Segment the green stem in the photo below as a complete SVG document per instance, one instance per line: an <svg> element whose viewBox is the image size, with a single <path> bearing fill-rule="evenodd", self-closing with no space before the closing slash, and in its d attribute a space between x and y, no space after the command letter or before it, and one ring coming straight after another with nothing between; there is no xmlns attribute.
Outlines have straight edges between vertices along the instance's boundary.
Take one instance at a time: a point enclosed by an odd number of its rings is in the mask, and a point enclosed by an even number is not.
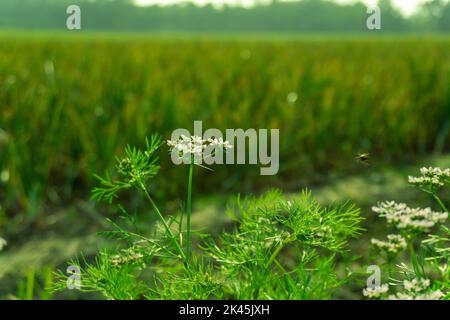
<svg viewBox="0 0 450 320"><path fill-rule="evenodd" d="M268 269L274 261L278 255L285 246L292 241L290 237L286 239L278 246L270 257L266 265L266 269Z"/></svg>
<svg viewBox="0 0 450 320"><path fill-rule="evenodd" d="M450 212L449 211L440 199L435 193L433 193L433 197L437 202L442 209L446 212Z"/></svg>
<svg viewBox="0 0 450 320"><path fill-rule="evenodd" d="M417 257L415 252L412 239L408 239L407 243L409 252L413 266L416 276L420 278L420 269L418 263Z"/></svg>
<svg viewBox="0 0 450 320"><path fill-rule="evenodd" d="M145 186L142 183L141 188L147 199L157 214L159 218L163 224L170 238L171 238L180 254L182 259L185 260L186 258L182 248L174 236L169 226L155 203L149 194Z"/></svg>
<svg viewBox="0 0 450 320"><path fill-rule="evenodd" d="M388 279L391 279L392 275L392 263L394 259L393 258L393 257L388 256L387 261L388 275Z"/></svg>
<svg viewBox="0 0 450 320"><path fill-rule="evenodd" d="M193 181L194 161L193 157L191 157L191 162L189 167L188 184L187 204L186 211L186 221L187 227L186 225L187 230L186 231L186 253L185 255L186 261L189 260L191 251L190 235L191 229L191 216L192 194L192 185Z"/></svg>

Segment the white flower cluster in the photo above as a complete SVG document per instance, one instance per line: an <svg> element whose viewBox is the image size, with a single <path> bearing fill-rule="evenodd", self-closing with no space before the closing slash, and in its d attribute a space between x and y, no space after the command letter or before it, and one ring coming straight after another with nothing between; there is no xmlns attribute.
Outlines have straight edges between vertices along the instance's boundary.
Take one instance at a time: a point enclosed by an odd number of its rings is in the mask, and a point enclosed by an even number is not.
<svg viewBox="0 0 450 320"><path fill-rule="evenodd" d="M410 176L408 178L408 182L413 185L419 186L423 186L442 187L445 183L450 181L450 169L446 169L436 168L429 167L429 168L424 167L419 170L422 176L418 177L414 177Z"/></svg>
<svg viewBox="0 0 450 320"><path fill-rule="evenodd" d="M290 237L290 233L286 231L282 231L281 233L275 236L265 238L265 247L268 248L272 247L274 244L278 245L283 243L284 241Z"/></svg>
<svg viewBox="0 0 450 320"><path fill-rule="evenodd" d="M384 294L388 292L389 288L390 287L386 284L382 285L371 288L370 287L363 289L363 294L365 297L372 298L379 298Z"/></svg>
<svg viewBox="0 0 450 320"><path fill-rule="evenodd" d="M428 208L423 209L419 208L409 208L405 203L397 203L393 202L385 202L381 203L377 206L372 208L373 211L380 214L380 217L385 217L388 223L394 225L399 229L405 229L426 232L437 224L445 222L448 217L448 212L435 212Z"/></svg>
<svg viewBox="0 0 450 320"><path fill-rule="evenodd" d="M395 295L390 295L388 299L395 300L438 300L444 296L443 292L439 290L433 291L429 291L430 283L430 279L414 279L410 281L404 280L403 284L404 286L405 292L400 292Z"/></svg>
<svg viewBox="0 0 450 320"><path fill-rule="evenodd" d="M113 266L117 266L124 265L124 264L137 262L144 258L144 256L140 253L133 253L122 256L120 254L113 257L112 256L111 262Z"/></svg>
<svg viewBox="0 0 450 320"><path fill-rule="evenodd" d="M171 150L177 150L179 157L190 156L202 156L204 151L208 147L218 147L226 150L232 148L231 144L227 141L225 141L221 138L217 139L216 138L212 139L212 138L206 140L198 136L194 136L188 137L182 134L178 140L168 140L167 143Z"/></svg>
<svg viewBox="0 0 450 320"><path fill-rule="evenodd" d="M430 285L430 280L428 279L414 279L410 281L406 280L403 282L405 290L417 293L426 290Z"/></svg>
<svg viewBox="0 0 450 320"><path fill-rule="evenodd" d="M408 293L404 293L400 292L395 295L391 295L389 296L389 300L438 300L440 299L445 295L439 290L435 291L425 292L424 293L413 295Z"/></svg>
<svg viewBox="0 0 450 320"><path fill-rule="evenodd" d="M4 250L3 249L7 244L6 240L0 237L0 251Z"/></svg>
<svg viewBox="0 0 450 320"><path fill-rule="evenodd" d="M387 236L387 241L383 241L376 239L372 239L371 242L374 246L381 250L383 250L389 253L396 253L406 249L407 245L406 241L402 236L393 234L391 234Z"/></svg>

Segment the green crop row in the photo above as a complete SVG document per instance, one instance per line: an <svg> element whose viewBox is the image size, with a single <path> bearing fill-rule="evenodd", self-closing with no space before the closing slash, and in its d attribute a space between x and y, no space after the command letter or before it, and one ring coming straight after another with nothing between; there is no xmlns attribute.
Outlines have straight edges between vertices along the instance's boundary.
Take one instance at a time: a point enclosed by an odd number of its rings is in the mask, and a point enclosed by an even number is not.
<svg viewBox="0 0 450 320"><path fill-rule="evenodd" d="M176 127L192 130L194 120L203 120L203 126L224 130L230 128L280 128L280 172L274 177L260 177L258 166L240 165L214 167L216 173L208 178L208 187L197 186L198 190L207 192L214 186L216 191L252 190L269 186L295 187L319 181L330 173L357 170L354 158L358 152L370 152L373 161L388 162L416 157L434 151L441 152L449 149L450 109L450 38L380 38L335 40L309 38L284 40L191 38L183 39L132 37L82 37L68 38L45 36L36 38L4 36L0 43L0 195L4 209L13 211L28 210L37 203L58 199L71 200L81 195L86 196L93 183L92 173L104 171L112 166L116 155L127 143L139 145L150 132L161 132L166 139ZM168 170L169 154L162 158L162 172L167 181L160 182L154 192L162 196L179 194L184 181L184 170Z"/></svg>

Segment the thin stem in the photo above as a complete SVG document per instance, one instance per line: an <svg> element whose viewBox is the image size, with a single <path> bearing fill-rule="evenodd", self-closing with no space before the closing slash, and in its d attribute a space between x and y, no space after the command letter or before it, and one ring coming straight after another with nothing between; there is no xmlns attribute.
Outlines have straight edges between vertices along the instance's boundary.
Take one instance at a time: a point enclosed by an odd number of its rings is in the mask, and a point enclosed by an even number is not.
<svg viewBox="0 0 450 320"><path fill-rule="evenodd" d="M436 200L439 205L445 212L449 212L449 211L440 199L440 198L434 193L432 194L434 199Z"/></svg>
<svg viewBox="0 0 450 320"><path fill-rule="evenodd" d="M266 269L268 269L274 261L278 255L285 246L292 241L290 237L286 239L275 249L275 250L270 257L266 265Z"/></svg>
<svg viewBox="0 0 450 320"><path fill-rule="evenodd" d="M392 277L392 263L394 259L393 257L388 254L387 261L388 275L388 279L391 279Z"/></svg>
<svg viewBox="0 0 450 320"><path fill-rule="evenodd" d="M408 239L407 242L409 252L413 266L416 276L420 277L420 271L416 254L414 248L412 239Z"/></svg>
<svg viewBox="0 0 450 320"><path fill-rule="evenodd" d="M157 214L159 218L163 224L165 228L167 233L174 243L181 256L184 260L186 259L185 255L180 245L174 236L169 226L155 203L149 194L145 186L142 183L141 188L147 199Z"/></svg>
<svg viewBox="0 0 450 320"><path fill-rule="evenodd" d="M194 159L195 158L191 157L191 162L189 167L188 182L187 206L186 209L186 225L187 223L186 229L187 227L186 234L186 253L185 255L186 261L189 260L191 251L190 235L191 229L191 215L192 193L193 174L194 168Z"/></svg>

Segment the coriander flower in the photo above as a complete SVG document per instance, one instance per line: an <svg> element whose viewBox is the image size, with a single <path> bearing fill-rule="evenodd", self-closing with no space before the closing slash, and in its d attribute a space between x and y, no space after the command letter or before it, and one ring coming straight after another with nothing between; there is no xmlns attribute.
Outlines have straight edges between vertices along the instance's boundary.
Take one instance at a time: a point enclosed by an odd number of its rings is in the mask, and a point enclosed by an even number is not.
<svg viewBox="0 0 450 320"><path fill-rule="evenodd" d="M194 136L188 137L182 134L178 140L168 140L167 143L171 150L176 150L181 158L185 155L201 155L204 148L206 148L205 142L207 142L198 136Z"/></svg>
<svg viewBox="0 0 450 320"><path fill-rule="evenodd" d="M403 282L405 290L412 292L419 292L427 289L430 285L430 280L428 279L414 279L410 281L406 280Z"/></svg>
<svg viewBox="0 0 450 320"><path fill-rule="evenodd" d="M427 232L433 227L440 223L444 223L448 217L448 212L435 212L428 208L423 209L419 208L409 208L405 203L397 203L393 202L385 202L381 203L377 206L372 208L373 211L380 214L380 217L385 217L388 223L393 225L400 229L404 229L412 231Z"/></svg>
<svg viewBox="0 0 450 320"><path fill-rule="evenodd" d="M228 141L224 141L222 137L221 137L218 139L214 138L214 139L209 138L208 141L210 143L209 146L216 147L216 146L224 148L225 150L227 149L231 149L232 147L232 146Z"/></svg>
<svg viewBox="0 0 450 320"><path fill-rule="evenodd" d="M429 290L430 284L430 279L414 279L410 281L408 280L404 280L403 285L406 292L400 292L395 295L390 295L389 298L391 300L438 300L444 296L444 293L440 290L434 290L436 291Z"/></svg>
<svg viewBox="0 0 450 320"><path fill-rule="evenodd" d="M408 182L413 185L418 186L428 186L434 188L442 187L445 183L450 181L450 169L445 169L429 167L429 168L424 167L420 169L421 177L416 177L408 176Z"/></svg>
<svg viewBox="0 0 450 320"><path fill-rule="evenodd" d="M122 256L120 255L115 255L113 258L112 256L111 262L113 266L118 266L141 261L144 257L141 253L135 253L131 254Z"/></svg>
<svg viewBox="0 0 450 320"><path fill-rule="evenodd" d="M140 262L142 262L144 255L141 253L137 251L135 247L132 247L127 249L121 250L121 253L113 256L111 257L111 261L112 265L117 267L118 266L122 265L135 263Z"/></svg>
<svg viewBox="0 0 450 320"><path fill-rule="evenodd" d="M372 245L376 247L381 250L385 251L388 253L397 253L402 250L406 249L407 245L406 241L402 236L398 235L391 234L387 236L387 241L383 241L376 239L372 239L371 241Z"/></svg>
<svg viewBox="0 0 450 320"><path fill-rule="evenodd" d="M205 149L209 147L217 148L225 150L233 148L232 146L228 141L224 141L221 137L212 139L212 138L206 140L198 136L193 136L189 137L182 135L176 140L168 140L167 143L171 151L175 151L181 159L186 156L190 158L192 156L198 157L202 157L205 153Z"/></svg>
<svg viewBox="0 0 450 320"><path fill-rule="evenodd" d="M432 291L419 294L415 295L407 293L400 292L395 295L391 295L387 298L390 300L440 300L444 295L444 293L440 290L435 290L437 291Z"/></svg>
<svg viewBox="0 0 450 320"><path fill-rule="evenodd" d="M388 284L383 284L385 285L377 286L376 286L372 288L370 287L363 289L363 294L365 297L372 298L379 298L384 294L388 292L389 288Z"/></svg>

